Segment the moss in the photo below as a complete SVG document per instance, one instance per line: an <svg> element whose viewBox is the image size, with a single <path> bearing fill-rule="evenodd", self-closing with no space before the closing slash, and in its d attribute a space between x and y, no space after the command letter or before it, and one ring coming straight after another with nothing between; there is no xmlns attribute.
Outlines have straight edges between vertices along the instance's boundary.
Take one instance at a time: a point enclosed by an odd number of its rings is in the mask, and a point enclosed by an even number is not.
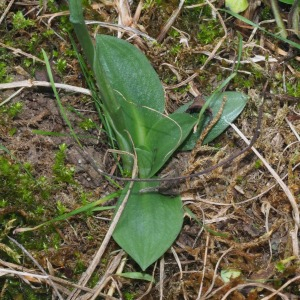
<svg viewBox="0 0 300 300"><path fill-rule="evenodd" d="M288 95L295 97L300 97L300 83L298 79L296 82L291 82L291 81L286 83L286 86Z"/></svg>
<svg viewBox="0 0 300 300"><path fill-rule="evenodd" d="M13 118L17 117L22 110L23 106L23 103L21 102L17 102L7 106L5 106L0 109L0 112L5 113L7 113L10 118Z"/></svg>
<svg viewBox="0 0 300 300"><path fill-rule="evenodd" d="M215 43L217 38L222 36L223 34L223 30L219 23L220 22L218 22L214 20L205 21L203 20L199 25L199 30L197 34L197 40L198 40L200 44L205 45L209 44L213 44Z"/></svg>
<svg viewBox="0 0 300 300"><path fill-rule="evenodd" d="M31 27L35 25L35 23L34 21L24 17L23 13L20 10L13 15L12 22L14 30L18 30L25 29L29 27Z"/></svg>
<svg viewBox="0 0 300 300"><path fill-rule="evenodd" d="M45 289L41 288L34 288L26 282L18 279L10 278L9 280L1 279L0 277L0 286L3 287L7 284L5 289L3 290L3 294L1 294L1 299L4 300L37 300L41 300L41 299L45 300L52 299L52 295Z"/></svg>
<svg viewBox="0 0 300 300"><path fill-rule="evenodd" d="M55 177L54 181L58 183L75 183L74 179L74 175L75 169L72 167L66 166L65 162L66 158L66 152L67 148L66 144L63 144L59 146L59 150L56 152L54 165L53 168L53 172Z"/></svg>
<svg viewBox="0 0 300 300"><path fill-rule="evenodd" d="M8 75L8 67L6 63L2 61L1 63L0 61L0 83L4 83L11 82L12 78L12 77ZM0 58L1 60L1 55Z"/></svg>

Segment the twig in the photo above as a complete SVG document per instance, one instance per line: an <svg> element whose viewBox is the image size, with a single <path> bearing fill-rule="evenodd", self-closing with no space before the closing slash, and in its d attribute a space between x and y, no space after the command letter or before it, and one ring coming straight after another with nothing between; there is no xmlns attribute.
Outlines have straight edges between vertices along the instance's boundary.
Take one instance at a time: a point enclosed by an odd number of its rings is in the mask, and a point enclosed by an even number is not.
<svg viewBox="0 0 300 300"><path fill-rule="evenodd" d="M240 284L232 288L228 291L226 293L221 299L221 300L225 300L229 298L228 297L233 291L247 287L257 287L261 288L277 293L277 291L274 289L268 286L257 282L258 283L254 283ZM278 295L283 298L281 299L288 300L290 299L285 295L281 293L279 293L278 291ZM300 277L299 275L298 277Z"/></svg>
<svg viewBox="0 0 300 300"><path fill-rule="evenodd" d="M281 296L282 294L279 292L282 290L292 283L293 282L300 279L300 275L297 276L289 280L284 284L276 291L275 291L271 294L261 299L262 300L268 300L272 298L273 297L278 294L279 295Z"/></svg>
<svg viewBox="0 0 300 300"><path fill-rule="evenodd" d="M255 148L251 146L252 151L254 152L263 163L281 187L285 193L289 200L293 210L293 218L295 222L294 230L290 233L292 235L293 239L293 255L297 256L298 258L299 254L299 247L297 237L298 232L299 228L299 221L300 221L298 204L297 203L295 199L290 190L280 177L270 165ZM248 145L250 143L248 140L242 133L234 124L230 123L229 122L230 125Z"/></svg>
<svg viewBox="0 0 300 300"><path fill-rule="evenodd" d="M209 61L214 58L215 55L217 51L220 47L227 37L227 29L223 20L223 19L218 11L212 4L209 0L205 0L207 3L218 17L224 31L224 35L219 41L203 65L200 69L200 70L204 70Z"/></svg>
<svg viewBox="0 0 300 300"><path fill-rule="evenodd" d="M0 24L1 24L3 20L9 11L15 0L11 0L7 6L5 10L1 16L0 20Z"/></svg>
<svg viewBox="0 0 300 300"><path fill-rule="evenodd" d="M37 57L32 55L25 52L20 49L14 48L4 44L0 42L0 46L4 47L5 48L13 51L13 54L17 55L20 54L24 56L32 59L42 63L44 64L45 62Z"/></svg>
<svg viewBox="0 0 300 300"><path fill-rule="evenodd" d="M51 83L46 81L37 81L29 79L30 80L19 81L8 83L0 84L0 90L7 89L12 89L20 87L31 87L35 86L46 87L51 87ZM55 87L58 89L63 89L67 91L80 93L83 94L87 95L92 96L92 92L89 90L84 88L58 83L54 83Z"/></svg>
<svg viewBox="0 0 300 300"><path fill-rule="evenodd" d="M164 284L165 270L165 263L164 256L162 256L161 260L160 258L160 262L159 279L159 292L160 296L159 300L163 300L163 288ZM175 252L172 246L171 249L171 250L174 255L174 253ZM176 255L175 258L176 260Z"/></svg>
<svg viewBox="0 0 300 300"><path fill-rule="evenodd" d="M203 262L202 276L200 285L198 293L197 298L196 300L200 300L201 298L201 297L203 286L206 268L207 263L208 249L210 237L210 235L207 231L207 235L205 247L205 251L204 255Z"/></svg>
<svg viewBox="0 0 300 300"><path fill-rule="evenodd" d="M161 31L158 37L157 36L157 40L160 44L161 43L165 36L168 31L172 25L175 21L179 14L183 6L184 2L184 0L180 0L180 2L178 8L173 12L171 16L167 21L165 25Z"/></svg>
<svg viewBox="0 0 300 300"><path fill-rule="evenodd" d="M38 268L44 275L48 277L49 282L53 288L56 294L60 300L64 300L64 299L61 295L56 287L56 286L47 273L42 267L30 253L19 243L14 239L8 236L7 236L9 239L10 240L22 250L31 260Z"/></svg>
<svg viewBox="0 0 300 300"><path fill-rule="evenodd" d="M203 298L205 298L205 299L210 297L209 293L210 293L214 286L215 280L217 276L218 269L221 262L225 255L226 255L231 251L233 250L233 247L231 247L225 251L218 260L216 265L214 271L213 279L210 286L207 290L205 294L204 293Z"/></svg>

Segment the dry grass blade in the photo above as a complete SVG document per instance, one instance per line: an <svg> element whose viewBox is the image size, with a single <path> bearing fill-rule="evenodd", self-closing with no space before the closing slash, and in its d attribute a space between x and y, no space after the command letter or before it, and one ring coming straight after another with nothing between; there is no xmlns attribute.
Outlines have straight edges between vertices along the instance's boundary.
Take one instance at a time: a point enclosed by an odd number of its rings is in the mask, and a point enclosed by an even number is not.
<svg viewBox="0 0 300 300"><path fill-rule="evenodd" d="M165 261L163 256L160 260L160 269L159 284L159 288L160 300L164 299L163 298L164 284L165 273L165 269L164 267L165 265ZM173 253L174 251L173 246L171 249Z"/></svg>
<svg viewBox="0 0 300 300"><path fill-rule="evenodd" d="M172 25L175 21L179 14L183 6L184 2L184 0L180 0L180 2L178 8L173 12L171 16L166 23L160 33L158 37L157 36L157 40L160 44L162 42L169 29L170 29Z"/></svg>
<svg viewBox="0 0 300 300"><path fill-rule="evenodd" d="M259 283L249 283L245 284L241 284L236 286L237 287L232 288L227 292L226 293L221 299L222 300L226 300L230 294L236 290L241 289L247 287L257 287L271 291L277 293L277 291L269 286ZM278 296L285 300L289 300L289 298L285 295L281 293L278 292Z"/></svg>
<svg viewBox="0 0 300 300"><path fill-rule="evenodd" d="M109 228L101 245L88 268L83 274L81 278L78 283L80 285L85 286L88 282L92 274L99 263L104 252L110 240L118 222L125 207L127 202L130 195L130 193L134 183L135 182L131 181L127 192L124 198L122 203L117 211L113 220ZM136 154L134 157L132 154L128 153L128 155L132 155L134 159L134 164L132 174L132 178L135 178L137 174L138 168L137 170L137 165ZM72 293L68 298L68 300L72 300L79 299L77 298L80 292L81 291L77 289L72 292Z"/></svg>
<svg viewBox="0 0 300 300"><path fill-rule="evenodd" d="M263 163L268 170L272 175L281 187L289 200L292 207L293 213L293 218L295 222L294 231L293 229L290 233L292 237L293 245L293 255L297 256L298 258L299 254L299 246L297 237L299 228L299 221L300 219L299 214L299 210L298 205L293 195L290 190L280 177L270 165L256 149L252 145L251 149ZM248 140L243 134L234 124L230 123L230 125L244 141L248 144L250 143Z"/></svg>
<svg viewBox="0 0 300 300"><path fill-rule="evenodd" d="M8 83L0 84L0 90L8 89L12 89L20 87L32 87L36 86L43 87L51 87L51 83L47 81L40 81L32 80L28 79L30 80L19 81ZM90 90L84 88L58 83L54 83L55 87L58 89L63 89L67 91L80 93L83 94L91 96L92 94ZM5 104L4 103L3 101L0 105L1 105Z"/></svg>
<svg viewBox="0 0 300 300"><path fill-rule="evenodd" d="M4 19L9 11L11 7L15 1L16 0L11 0L7 6L5 10L1 16L0 19L0 25Z"/></svg>
<svg viewBox="0 0 300 300"><path fill-rule="evenodd" d="M49 281L55 293L60 300L64 300L64 298L62 296L59 292L55 284L51 279L44 269L42 267L37 261L38 260L34 259L32 255L19 243L14 239L8 236L8 238L24 252L30 259L38 268L43 274L49 278Z"/></svg>
<svg viewBox="0 0 300 300"><path fill-rule="evenodd" d="M209 0L205 0L207 3L218 17L222 27L224 31L224 35L219 41L207 59L203 65L203 66L199 69L204 70L209 61L214 58L215 55L217 51L223 43L227 37L227 29L222 17L221 16L217 9L215 8Z"/></svg>

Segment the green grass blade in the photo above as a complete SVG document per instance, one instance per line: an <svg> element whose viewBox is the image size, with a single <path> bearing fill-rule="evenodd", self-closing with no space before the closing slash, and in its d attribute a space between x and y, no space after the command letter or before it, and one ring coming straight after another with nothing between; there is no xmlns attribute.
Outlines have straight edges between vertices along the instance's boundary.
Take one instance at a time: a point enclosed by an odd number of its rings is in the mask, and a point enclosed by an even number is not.
<svg viewBox="0 0 300 300"><path fill-rule="evenodd" d="M71 124L65 112L64 108L62 104L56 88L55 85L51 69L50 64L46 53L42 48L42 51L44 59L46 66L47 71L51 85L52 88L61 114L64 120L68 126L70 130L71 134L78 144L79 145L81 146L81 144L76 134L73 129Z"/></svg>
<svg viewBox="0 0 300 300"><path fill-rule="evenodd" d="M90 65L93 66L94 56L95 51L93 43L86 26L85 23L83 16L82 4L82 0L69 0L70 17L70 21L73 25L76 35L78 39L86 57Z"/></svg>
<svg viewBox="0 0 300 300"><path fill-rule="evenodd" d="M288 44L298 49L300 49L300 44L283 37L279 35L274 34L261 27L250 20L242 16L231 11L225 9L221 9L221 11L223 11L231 15L247 24L252 26L271 36Z"/></svg>
<svg viewBox="0 0 300 300"><path fill-rule="evenodd" d="M31 228L19 228L15 230L15 233L18 233L28 231L32 231L37 230L37 229L46 225L50 225L51 224L59 221L63 221L71 217L80 213L87 212L91 210L93 208L102 204L119 196L121 192L116 192L96 201L83 206L68 213L59 216L41 224L35 227Z"/></svg>

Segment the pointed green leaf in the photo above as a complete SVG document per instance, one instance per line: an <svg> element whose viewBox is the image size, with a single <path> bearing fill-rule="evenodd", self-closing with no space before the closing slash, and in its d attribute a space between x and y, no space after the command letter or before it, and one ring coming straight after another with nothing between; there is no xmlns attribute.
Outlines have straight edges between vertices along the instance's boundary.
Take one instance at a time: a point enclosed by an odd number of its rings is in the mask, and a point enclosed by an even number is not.
<svg viewBox="0 0 300 300"><path fill-rule="evenodd" d="M124 273L117 273L116 275L126 278L133 279L141 280L145 280L151 282L155 282L154 278L151 275L139 272L128 272Z"/></svg>
<svg viewBox="0 0 300 300"><path fill-rule="evenodd" d="M221 118L219 120L206 136L202 144L207 144L213 140L217 137L229 126L227 122L233 122L243 110L247 102L248 98L245 94L238 92L224 92L217 95L213 101L210 106L214 116L217 114L222 104L223 98L226 97L227 99ZM190 135L184 143L181 149L179 149L183 151L192 150L199 138L200 134L209 122L209 118L210 117L206 116L203 126L198 126L198 130Z"/></svg>
<svg viewBox="0 0 300 300"><path fill-rule="evenodd" d="M94 59L94 54L95 50L84 20L83 15L82 4L82 0L69 0L70 17L70 21L73 25L76 35L83 49L85 55L92 68L94 66L92 66Z"/></svg>
<svg viewBox="0 0 300 300"><path fill-rule="evenodd" d="M147 106L161 112L163 112L165 104L164 93L162 86L157 74L144 54L130 43L112 36L102 35L98 35L96 38L96 54L95 60L98 64L98 69L96 72L96 76L100 78L100 83L103 84L103 78L107 79L107 83L110 84L115 93L117 98L122 97L128 101L133 102L142 106ZM112 105L109 98L103 100L107 106ZM100 84L100 90L103 88Z"/></svg>
<svg viewBox="0 0 300 300"><path fill-rule="evenodd" d="M179 196L173 198L157 193L139 193L140 190L148 187L157 186L158 183L137 182L134 185L125 208L114 232L113 236L115 240L138 264L144 270L165 253L165 252L172 244L181 230L183 219L183 212L181 200ZM123 200L129 185L129 183L124 190L119 200L119 204Z"/></svg>

